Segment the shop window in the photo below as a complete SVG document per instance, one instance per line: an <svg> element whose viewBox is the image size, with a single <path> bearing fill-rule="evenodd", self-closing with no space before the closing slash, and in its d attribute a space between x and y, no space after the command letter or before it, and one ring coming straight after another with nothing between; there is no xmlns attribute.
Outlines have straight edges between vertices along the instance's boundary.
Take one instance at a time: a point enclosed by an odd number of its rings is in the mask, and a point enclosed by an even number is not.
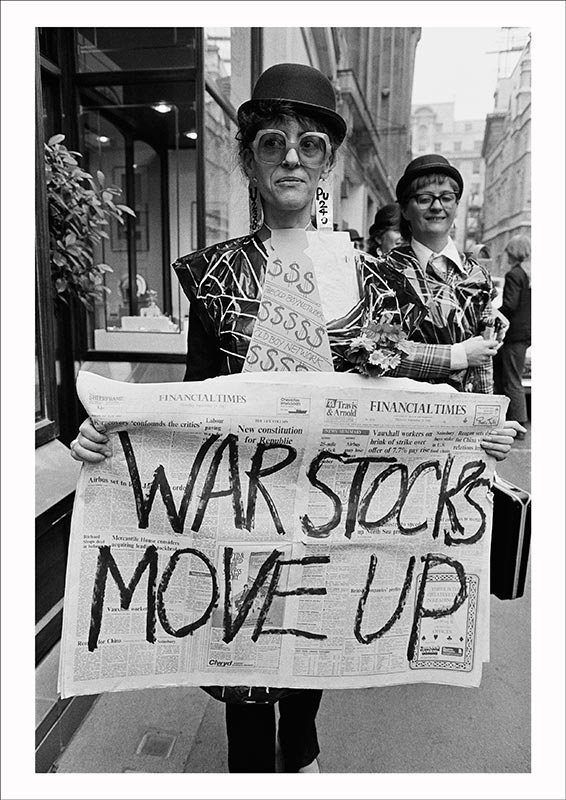
<svg viewBox="0 0 566 800"><path fill-rule="evenodd" d="M186 347L186 322L188 315L188 304L171 269L171 263L181 255L197 248L195 207L196 187L196 108L194 83L190 81L102 86L83 90L81 97L80 132L87 169L92 174L102 170L107 184L122 190L116 202L126 205L135 212L135 218L125 213L123 226L113 219L108 230L108 238L101 242L96 258L112 268L105 275L106 296L96 307L91 319L89 335L90 345L94 350L175 354L184 354Z"/></svg>
<svg viewBox="0 0 566 800"><path fill-rule="evenodd" d="M39 27L37 30L37 41L40 55L44 58L49 60L54 65L59 65L59 28L51 27Z"/></svg>
<svg viewBox="0 0 566 800"><path fill-rule="evenodd" d="M77 69L79 73L152 70L163 70L179 68L191 68L196 66L196 28L170 28L153 26L146 28L109 27L105 28L78 28L76 40Z"/></svg>

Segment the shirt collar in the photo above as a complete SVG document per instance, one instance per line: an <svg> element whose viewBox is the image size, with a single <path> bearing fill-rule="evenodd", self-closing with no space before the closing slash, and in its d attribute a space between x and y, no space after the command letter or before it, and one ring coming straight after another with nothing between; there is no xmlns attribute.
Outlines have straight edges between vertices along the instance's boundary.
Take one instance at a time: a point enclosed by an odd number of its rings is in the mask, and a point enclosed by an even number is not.
<svg viewBox="0 0 566 800"><path fill-rule="evenodd" d="M425 270L432 255L443 255L455 264L454 265L462 272L462 262L458 251L453 240L449 237L446 245L438 254L420 242L413 238L411 240L411 246L423 270Z"/></svg>

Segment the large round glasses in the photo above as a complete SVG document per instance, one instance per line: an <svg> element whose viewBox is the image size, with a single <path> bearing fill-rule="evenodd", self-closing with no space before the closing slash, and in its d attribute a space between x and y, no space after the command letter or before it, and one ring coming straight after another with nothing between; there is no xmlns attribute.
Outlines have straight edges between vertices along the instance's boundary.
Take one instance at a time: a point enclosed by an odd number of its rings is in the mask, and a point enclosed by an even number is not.
<svg viewBox="0 0 566 800"><path fill-rule="evenodd" d="M251 146L257 160L266 164L279 164L284 161L290 149L295 149L301 164L308 167L319 167L323 165L331 152L330 140L327 134L320 132L304 132L297 141L290 140L283 131L272 129L262 129L257 134Z"/></svg>
<svg viewBox="0 0 566 800"><path fill-rule="evenodd" d="M453 208L458 199L458 195L453 192L444 192L438 195L430 193L420 193L411 195L415 200L419 208L424 209L430 208L435 200L439 200L443 207L447 209Z"/></svg>

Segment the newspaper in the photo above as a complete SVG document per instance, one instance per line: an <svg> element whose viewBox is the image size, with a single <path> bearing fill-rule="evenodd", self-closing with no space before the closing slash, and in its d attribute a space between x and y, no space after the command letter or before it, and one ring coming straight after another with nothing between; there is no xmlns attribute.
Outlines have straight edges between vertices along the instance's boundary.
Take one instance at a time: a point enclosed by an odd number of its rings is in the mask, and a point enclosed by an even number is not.
<svg viewBox="0 0 566 800"><path fill-rule="evenodd" d="M175 685L250 685L299 688L352 688L423 682L478 687L483 663L489 659L489 569L494 461L478 446L484 434L504 421L507 398L460 393L451 389L400 379L369 379L356 374L292 373L233 375L195 383L128 384L80 372L76 387L92 421L107 428L112 455L99 465L83 465L77 487L68 560L59 682L61 696Z"/></svg>

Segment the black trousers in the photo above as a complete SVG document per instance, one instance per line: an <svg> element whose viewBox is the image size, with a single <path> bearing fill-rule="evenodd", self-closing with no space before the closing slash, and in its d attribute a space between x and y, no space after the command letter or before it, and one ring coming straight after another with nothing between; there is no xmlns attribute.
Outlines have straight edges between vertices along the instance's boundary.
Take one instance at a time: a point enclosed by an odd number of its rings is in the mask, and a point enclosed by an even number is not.
<svg viewBox="0 0 566 800"><path fill-rule="evenodd" d="M523 424L528 420L525 394L522 382L522 374L524 369L526 352L528 345L523 342L512 342L507 344L504 342L494 358L494 380L496 393L506 395L510 400L506 419L515 420Z"/></svg>
<svg viewBox="0 0 566 800"><path fill-rule="evenodd" d="M245 772L252 773L275 772L275 759L276 725L274 704L228 704L226 706L226 722L228 742L228 765L230 773ZM279 724L277 734L281 750L285 772L296 772L313 761L320 753L315 721L322 695L322 690L300 690L279 701Z"/></svg>

